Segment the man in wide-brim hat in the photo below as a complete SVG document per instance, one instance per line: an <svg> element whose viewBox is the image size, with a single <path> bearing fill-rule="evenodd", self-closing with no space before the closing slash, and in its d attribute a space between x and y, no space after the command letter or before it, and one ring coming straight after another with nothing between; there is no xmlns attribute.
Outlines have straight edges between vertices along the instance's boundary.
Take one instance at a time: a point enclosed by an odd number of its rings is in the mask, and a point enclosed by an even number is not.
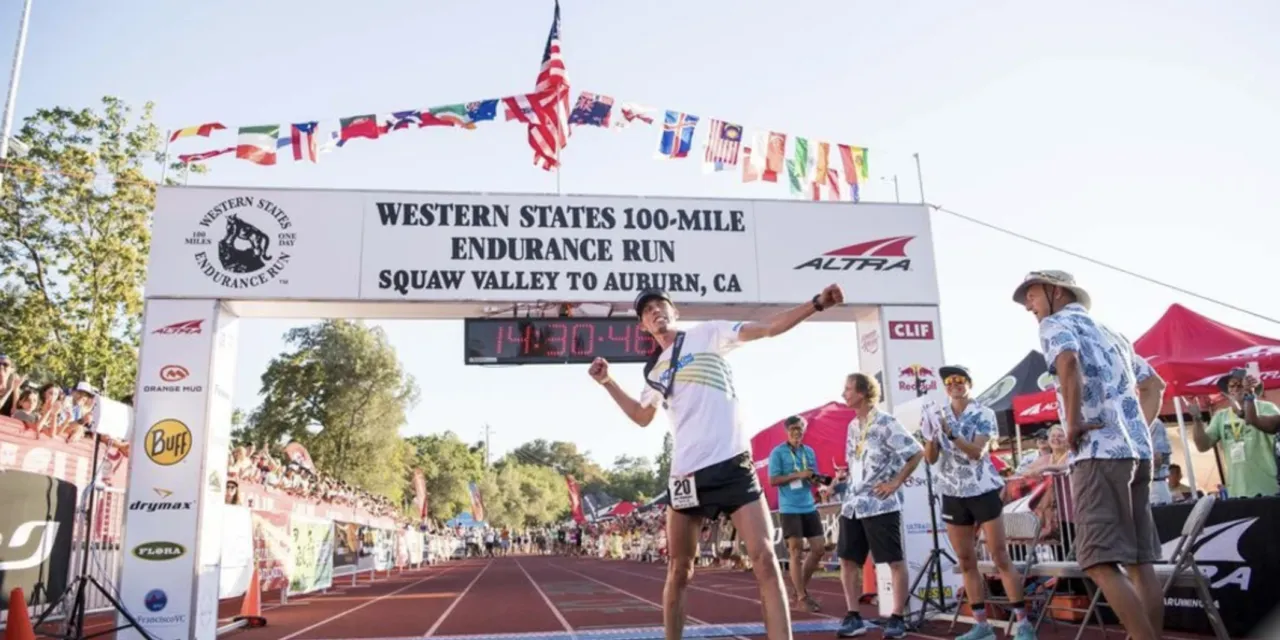
<svg viewBox="0 0 1280 640"><path fill-rule="evenodd" d="M1191 409L1193 418L1192 439L1199 451L1206 452L1221 442L1226 458L1226 486L1229 497L1273 496L1280 492L1275 455L1275 434L1280 425L1280 409L1274 404L1258 397L1263 390L1258 381L1252 378L1244 368L1235 368L1219 378L1216 385L1230 404L1214 413L1207 428L1202 421L1199 403L1194 400Z"/></svg>
<svg viewBox="0 0 1280 640"><path fill-rule="evenodd" d="M1163 594L1152 565L1163 556L1151 512L1152 450L1149 427L1158 414L1165 384L1147 362L1135 354L1129 341L1090 316L1091 296L1067 271L1047 270L1030 272L1016 288L1012 299L1034 315L1039 323L1039 336L1049 373L1056 376L1059 413L1068 436L1070 476L1076 515L1075 549L1078 563L1101 590L1133 640L1158 639L1163 625Z"/></svg>

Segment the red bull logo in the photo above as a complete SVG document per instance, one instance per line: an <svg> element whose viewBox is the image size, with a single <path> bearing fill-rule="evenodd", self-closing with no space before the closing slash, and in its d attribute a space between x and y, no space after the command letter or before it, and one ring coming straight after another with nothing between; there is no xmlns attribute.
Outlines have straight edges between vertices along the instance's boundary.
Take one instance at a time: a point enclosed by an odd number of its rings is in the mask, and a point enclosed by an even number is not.
<svg viewBox="0 0 1280 640"><path fill-rule="evenodd" d="M931 368L917 364L912 364L899 370L898 375L898 385L899 391L910 392L914 391L917 397L923 396L938 389L938 381L936 372Z"/></svg>

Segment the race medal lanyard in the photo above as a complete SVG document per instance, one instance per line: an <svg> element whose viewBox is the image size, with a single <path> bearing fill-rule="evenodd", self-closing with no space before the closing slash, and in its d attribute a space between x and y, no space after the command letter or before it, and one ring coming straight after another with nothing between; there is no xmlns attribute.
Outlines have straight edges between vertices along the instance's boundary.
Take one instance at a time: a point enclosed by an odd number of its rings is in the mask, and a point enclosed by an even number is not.
<svg viewBox="0 0 1280 640"><path fill-rule="evenodd" d="M1229 458L1231 463L1241 463L1245 462L1246 454L1243 436L1245 424L1243 420L1237 416L1230 408L1224 409L1227 413L1227 427L1232 437L1232 441L1228 448Z"/></svg>
<svg viewBox="0 0 1280 640"><path fill-rule="evenodd" d="M695 478L692 473L681 477L672 476L669 480L669 490L670 504L673 509L679 510L697 507L699 503ZM652 380L646 375L645 382L661 394L665 405L669 403L673 393L680 364L681 352L685 336L685 332L677 332L672 347L669 369L671 374L669 383L665 386L659 381Z"/></svg>
<svg viewBox="0 0 1280 640"><path fill-rule="evenodd" d="M807 456L804 455L804 449L801 450L801 455L798 460L794 449L789 450L793 461L793 473L799 471L807 470ZM793 489L803 489L803 479L795 479L789 483L789 487Z"/></svg>

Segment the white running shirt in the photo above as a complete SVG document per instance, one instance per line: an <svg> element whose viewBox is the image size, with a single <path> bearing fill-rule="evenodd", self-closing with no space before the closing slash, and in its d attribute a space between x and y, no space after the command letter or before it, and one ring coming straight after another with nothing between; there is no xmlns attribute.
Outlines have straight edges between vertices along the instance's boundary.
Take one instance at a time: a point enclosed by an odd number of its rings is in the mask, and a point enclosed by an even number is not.
<svg viewBox="0 0 1280 640"><path fill-rule="evenodd" d="M743 343L737 337L743 322L708 321L686 331L676 372L674 392L664 405L670 421L674 440L671 468L671 476L684 476L750 450L749 441L742 428L738 403L734 389L731 368L723 356ZM671 382L671 347L667 347L648 377L664 386ZM663 395L647 383L639 399L642 406L647 407L663 403Z"/></svg>

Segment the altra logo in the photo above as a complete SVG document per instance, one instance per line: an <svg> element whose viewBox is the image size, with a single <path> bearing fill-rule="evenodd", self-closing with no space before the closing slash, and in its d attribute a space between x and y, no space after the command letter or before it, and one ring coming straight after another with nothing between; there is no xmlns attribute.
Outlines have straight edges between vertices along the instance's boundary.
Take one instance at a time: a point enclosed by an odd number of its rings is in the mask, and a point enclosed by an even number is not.
<svg viewBox="0 0 1280 640"><path fill-rule="evenodd" d="M1227 375L1230 371L1225 370L1217 373L1186 384L1187 387L1210 387L1216 389L1217 381L1223 376ZM1261 376L1261 381L1265 383L1269 381L1280 379L1280 371L1264 370L1260 372Z"/></svg>
<svg viewBox="0 0 1280 640"><path fill-rule="evenodd" d="M28 569L40 565L51 556L53 550L59 524L55 521L30 521L22 524L9 536L7 547L13 549L21 549L28 546L33 532L36 528L43 528L42 534L31 554L25 558L0 562L0 574ZM3 542L4 535L0 532L0 542Z"/></svg>
<svg viewBox="0 0 1280 640"><path fill-rule="evenodd" d="M1019 415L1023 417L1035 416L1043 412L1058 412L1058 404L1057 400L1043 403L1036 403L1023 410Z"/></svg>
<svg viewBox="0 0 1280 640"><path fill-rule="evenodd" d="M906 254L906 246L916 237L912 236L896 236L869 241L834 249L794 267L795 270L808 269L823 271L869 271L876 272L899 271L910 271L911 260Z"/></svg>
<svg viewBox="0 0 1280 640"><path fill-rule="evenodd" d="M189 375L189 371L184 367L177 365L166 365L160 369L159 375L162 380L166 382L177 382L186 379Z"/></svg>
<svg viewBox="0 0 1280 640"><path fill-rule="evenodd" d="M1254 346L1228 353L1208 358L1208 360L1235 360L1239 361L1252 360L1280 355L1280 346L1274 345L1261 345L1259 346Z"/></svg>
<svg viewBox="0 0 1280 640"><path fill-rule="evenodd" d="M1193 553L1202 571L1211 582L1211 588L1220 589L1228 585L1234 585L1242 590L1248 590L1251 574L1250 562L1240 554L1240 543L1242 537L1259 518L1247 517L1205 526L1193 549L1183 551ZM1162 556L1168 560L1184 538L1180 536L1162 544Z"/></svg>
<svg viewBox="0 0 1280 640"><path fill-rule="evenodd" d="M162 335L197 335L202 333L202 329L203 319L198 320L191 320L179 322L156 329L151 333Z"/></svg>
<svg viewBox="0 0 1280 640"><path fill-rule="evenodd" d="M929 321L890 321L888 324L889 333L892 339L899 340L933 340L935 336L933 323Z"/></svg>

